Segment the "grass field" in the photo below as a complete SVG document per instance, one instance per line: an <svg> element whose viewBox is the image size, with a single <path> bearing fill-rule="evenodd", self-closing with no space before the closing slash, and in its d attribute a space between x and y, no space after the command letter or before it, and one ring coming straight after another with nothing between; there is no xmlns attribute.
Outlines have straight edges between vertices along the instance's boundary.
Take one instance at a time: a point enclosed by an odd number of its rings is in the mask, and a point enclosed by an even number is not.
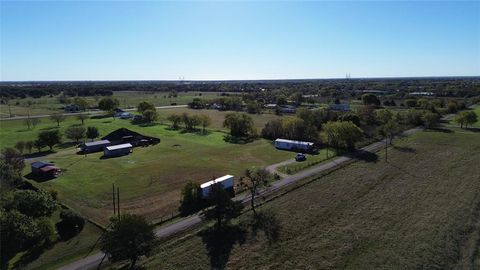
<svg viewBox="0 0 480 270"><path fill-rule="evenodd" d="M209 99L218 98L221 93L213 92L182 92L177 94L177 97L168 98L169 92L153 92L131 91L116 91L113 95L114 98L118 99L122 108L133 108L143 101L147 101L152 103L156 106L165 106L174 103L178 105L183 105L191 102L194 98L199 97L203 99ZM18 116L49 114L53 112L61 110L65 104L61 104L56 96L52 97L46 96L39 98L35 98L13 99L9 101L11 113L16 116ZM0 118L5 118L10 116L10 112L8 106L0 103ZM96 106L101 97L91 97L83 97L88 101L90 106Z"/></svg>
<svg viewBox="0 0 480 270"><path fill-rule="evenodd" d="M244 245L234 245L231 251L226 251L229 269L450 269L479 269L478 235L480 211L480 133L447 127L437 131L425 131L397 141L389 154L389 163L385 162L381 150L377 160L359 161L324 176L265 205L261 209L275 212L280 220L282 231L278 242L270 246L262 236L256 240L248 239ZM210 269L208 253L201 237L197 234L186 234L162 244L144 264L147 269ZM250 212L240 218L246 219Z"/></svg>
<svg viewBox="0 0 480 270"><path fill-rule="evenodd" d="M290 174L295 174L295 173L308 168L319 164L327 160L327 152L326 148L319 150L318 154L313 155L307 154L305 154L307 159L306 161L298 162L293 163L285 166L278 167L278 170L283 173ZM329 149L328 154L328 159L332 158L336 156L336 150L334 149Z"/></svg>
<svg viewBox="0 0 480 270"><path fill-rule="evenodd" d="M88 156L78 155L73 143L66 143L56 148L57 152L43 157L39 157L28 161L44 160L54 162L63 169L63 174L57 179L36 184L41 188L57 190L61 201L97 222L105 225L111 213L111 187L112 183L121 188L122 209L135 213L142 214L152 220L166 217L177 210L180 190L186 182L191 180L202 182L227 174L241 175L246 168L253 166L264 166L282 161L292 156L292 152L277 151L269 141L261 139L244 145L227 143L223 139L225 132L215 130L221 128L224 112L212 111L199 111L182 108L161 113L165 115L172 112L206 113L213 118L212 130L206 135L199 133L184 133L179 130L170 130L167 125L159 125L142 127L132 124L126 120L108 118L92 119L87 120L85 125L98 127L102 136L121 127L125 127L143 134L161 138L161 144L145 148L135 148L132 155L110 159L100 159L102 153L89 154ZM45 119L33 130L27 130L21 121L10 121L0 122L2 126L0 133L2 147L14 145L15 141L35 139L38 132L57 128L55 123ZM276 115L253 115L257 127ZM61 131L73 124L81 124L74 117L70 117L60 127ZM28 163L24 173L28 174L30 170Z"/></svg>

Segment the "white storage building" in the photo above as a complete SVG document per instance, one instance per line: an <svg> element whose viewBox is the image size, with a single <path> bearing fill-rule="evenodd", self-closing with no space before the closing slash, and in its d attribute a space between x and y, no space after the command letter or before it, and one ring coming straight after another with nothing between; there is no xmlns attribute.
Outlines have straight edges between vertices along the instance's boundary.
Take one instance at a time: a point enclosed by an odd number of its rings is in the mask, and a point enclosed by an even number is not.
<svg viewBox="0 0 480 270"><path fill-rule="evenodd" d="M108 157L112 157L116 156L127 155L132 152L132 148L133 146L129 143L125 143L127 144L122 144L110 146L105 147L104 151L104 155Z"/></svg>
<svg viewBox="0 0 480 270"><path fill-rule="evenodd" d="M201 184L200 186L202 198L207 198L211 189L212 184L221 183L222 187L229 192L233 192L234 184L234 176L230 175L226 175L221 177L205 183ZM233 195L232 193L230 194Z"/></svg>
<svg viewBox="0 0 480 270"><path fill-rule="evenodd" d="M312 142L297 141L293 140L281 139L276 139L275 142L275 147L279 149L290 150L295 150L310 151L314 149L314 143Z"/></svg>

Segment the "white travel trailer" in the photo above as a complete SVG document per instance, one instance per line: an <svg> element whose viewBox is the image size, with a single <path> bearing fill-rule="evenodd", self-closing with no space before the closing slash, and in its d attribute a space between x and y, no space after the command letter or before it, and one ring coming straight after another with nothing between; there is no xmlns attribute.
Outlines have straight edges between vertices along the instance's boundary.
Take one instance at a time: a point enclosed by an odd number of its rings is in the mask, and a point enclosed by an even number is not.
<svg viewBox="0 0 480 270"><path fill-rule="evenodd" d="M288 150L297 151L301 151L310 152L315 151L314 144L313 142L308 142L291 140L283 139L276 139L275 142L275 147L278 149Z"/></svg>
<svg viewBox="0 0 480 270"><path fill-rule="evenodd" d="M232 196L234 196L234 176L230 175L226 175L208 182L206 182L200 185L200 187L202 198L207 198L211 189L212 184L220 183L225 190Z"/></svg>

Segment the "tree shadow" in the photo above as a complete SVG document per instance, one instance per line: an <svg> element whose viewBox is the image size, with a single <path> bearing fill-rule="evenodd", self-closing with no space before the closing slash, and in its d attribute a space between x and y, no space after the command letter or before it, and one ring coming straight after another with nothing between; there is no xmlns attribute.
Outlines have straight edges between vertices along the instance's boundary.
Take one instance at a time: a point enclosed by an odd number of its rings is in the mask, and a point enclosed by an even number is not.
<svg viewBox="0 0 480 270"><path fill-rule="evenodd" d="M211 227L198 233L202 240L207 250L210 259L211 269L224 269L229 259L230 254L232 249L235 244L241 244L245 243L246 239L246 230L240 226L236 225L226 225L219 228Z"/></svg>
<svg viewBox="0 0 480 270"><path fill-rule="evenodd" d="M81 142L66 142L64 143L59 144L58 143L57 148L62 149L64 149L72 147L77 145Z"/></svg>
<svg viewBox="0 0 480 270"><path fill-rule="evenodd" d="M49 150L45 151L37 152L34 153L26 154L23 156L27 159L34 158L36 158L48 155L54 153L53 151Z"/></svg>
<svg viewBox="0 0 480 270"><path fill-rule="evenodd" d="M49 127L42 128L39 130L48 130L57 129L60 127L56 126L53 126Z"/></svg>
<svg viewBox="0 0 480 270"><path fill-rule="evenodd" d="M234 144L245 144L250 143L254 141L254 138L252 137L236 137L229 135L225 135L223 139L226 142Z"/></svg>
<svg viewBox="0 0 480 270"><path fill-rule="evenodd" d="M52 176L46 177L48 176L39 176L32 173L28 173L27 175L24 175L25 178L29 180L32 180L39 183L45 182L51 180L56 178Z"/></svg>
<svg viewBox="0 0 480 270"><path fill-rule="evenodd" d="M107 115L94 115L89 118L94 119L100 119L111 118L111 116Z"/></svg>
<svg viewBox="0 0 480 270"><path fill-rule="evenodd" d="M378 162L379 157L378 156L376 153L369 152L369 151L362 150L358 150L352 153L345 154L345 156L355 159L367 162L372 162L374 163Z"/></svg>
<svg viewBox="0 0 480 270"><path fill-rule="evenodd" d="M269 244L273 244L273 243L277 242L280 236L281 226L280 221L273 212L269 211L261 211L263 212L258 212L256 216L251 218L250 224L251 232L254 239L258 234L258 233L262 231L267 240Z"/></svg>
<svg viewBox="0 0 480 270"><path fill-rule="evenodd" d="M480 128L472 127L468 127L470 128L466 128L466 130L474 132L480 132Z"/></svg>
<svg viewBox="0 0 480 270"><path fill-rule="evenodd" d="M403 147L399 146L393 146L393 149L397 150L401 152L408 153L416 153L416 149L406 146Z"/></svg>
<svg viewBox="0 0 480 270"><path fill-rule="evenodd" d="M29 249L22 255L20 259L13 264L13 269L21 269L25 266L37 259L47 250L53 247L55 245L52 243L43 243L42 245L38 245L34 246Z"/></svg>
<svg viewBox="0 0 480 270"><path fill-rule="evenodd" d="M451 130L446 128L438 127L433 127L425 130L429 130L437 132L446 133L451 133L455 132Z"/></svg>

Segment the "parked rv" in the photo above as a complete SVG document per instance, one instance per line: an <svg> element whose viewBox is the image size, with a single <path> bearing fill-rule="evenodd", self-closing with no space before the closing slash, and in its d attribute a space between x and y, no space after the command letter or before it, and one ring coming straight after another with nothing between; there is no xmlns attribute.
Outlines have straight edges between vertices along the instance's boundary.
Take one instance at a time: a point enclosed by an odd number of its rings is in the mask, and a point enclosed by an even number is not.
<svg viewBox="0 0 480 270"><path fill-rule="evenodd" d="M104 156L107 157L113 157L131 154L133 146L129 143L125 143L127 144L122 144L110 146L105 147L104 152Z"/></svg>
<svg viewBox="0 0 480 270"><path fill-rule="evenodd" d="M293 140L281 139L276 139L275 142L275 147L278 149L294 151L301 152L305 152L312 153L318 151L315 147L313 142L297 141Z"/></svg>

